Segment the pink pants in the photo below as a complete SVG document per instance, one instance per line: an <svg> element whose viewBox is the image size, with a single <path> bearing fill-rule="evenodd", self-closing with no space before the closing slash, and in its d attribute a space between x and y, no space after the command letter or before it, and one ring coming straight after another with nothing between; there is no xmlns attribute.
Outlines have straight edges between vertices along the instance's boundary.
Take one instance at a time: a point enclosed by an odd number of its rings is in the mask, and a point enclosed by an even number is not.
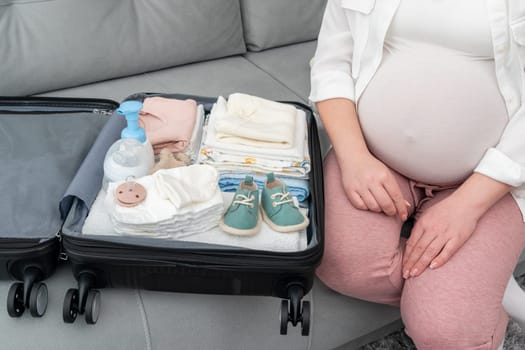
<svg viewBox="0 0 525 350"><path fill-rule="evenodd" d="M434 270L427 270L417 278L402 279L402 258L406 240L399 237L402 224L399 218L389 217L383 214L355 209L348 200L342 188L341 172L332 150L325 160L325 253L317 274L326 285L343 294L374 302L400 306L406 332L413 340L419 350L434 349L438 350L471 349L496 349L503 340L508 320L508 316L502 307L502 299L506 286L525 244L525 227L520 210L511 196L507 195L485 213L472 236L444 266ZM410 202L413 215L415 210L420 213L451 194L454 189L444 189L418 184L394 172L405 198Z"/></svg>

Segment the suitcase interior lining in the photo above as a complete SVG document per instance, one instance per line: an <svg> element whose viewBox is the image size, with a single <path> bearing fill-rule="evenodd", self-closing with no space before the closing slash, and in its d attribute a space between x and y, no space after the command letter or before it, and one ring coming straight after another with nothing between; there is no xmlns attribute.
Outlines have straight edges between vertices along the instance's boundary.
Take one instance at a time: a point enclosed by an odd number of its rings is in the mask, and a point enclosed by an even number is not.
<svg viewBox="0 0 525 350"><path fill-rule="evenodd" d="M7 112L0 115L0 218L1 225L0 232L3 238L46 239L52 238L60 229L62 222L58 204L82 161L108 119L88 112L63 113L29 114L11 113Z"/></svg>

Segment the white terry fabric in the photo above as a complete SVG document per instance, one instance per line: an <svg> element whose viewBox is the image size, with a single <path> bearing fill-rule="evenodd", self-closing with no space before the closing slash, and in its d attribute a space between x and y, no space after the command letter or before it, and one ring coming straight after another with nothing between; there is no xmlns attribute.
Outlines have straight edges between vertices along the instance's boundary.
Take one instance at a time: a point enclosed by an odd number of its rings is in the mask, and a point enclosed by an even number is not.
<svg viewBox="0 0 525 350"><path fill-rule="evenodd" d="M257 147L274 148L289 148L293 146L295 132L296 108L289 105L268 100L258 97L240 93L234 93L229 96L227 103L226 110L216 114L216 135L218 140L227 143L246 145Z"/></svg>
<svg viewBox="0 0 525 350"><path fill-rule="evenodd" d="M189 241L230 246L269 251L284 252L288 252L301 251L307 248L307 242L306 229L299 232L281 233L275 232L263 221L260 233L253 236L235 236L225 233L217 225L207 230L203 230L190 236L187 236L177 239L181 241ZM82 234L87 235L114 235L119 236L128 234L116 232L109 214L106 210L105 203L105 193L102 189L97 196L84 223L82 230ZM234 193L229 193L221 192L222 203L221 212L225 211L230 203ZM141 233L140 236L145 236L157 238L173 239L168 235L155 235ZM307 213L306 209L301 209L306 215ZM132 235L137 234L133 231Z"/></svg>

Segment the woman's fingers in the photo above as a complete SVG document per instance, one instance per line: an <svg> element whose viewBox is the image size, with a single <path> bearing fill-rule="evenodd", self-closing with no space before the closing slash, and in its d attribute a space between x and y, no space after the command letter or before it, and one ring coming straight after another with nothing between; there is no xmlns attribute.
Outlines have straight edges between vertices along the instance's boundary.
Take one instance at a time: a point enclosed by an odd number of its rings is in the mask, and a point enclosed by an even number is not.
<svg viewBox="0 0 525 350"><path fill-rule="evenodd" d="M359 194L356 192L354 191L350 193L349 199L352 205L356 208L362 210L366 210L368 209L366 205Z"/></svg>
<svg viewBox="0 0 525 350"><path fill-rule="evenodd" d="M412 277L416 277L420 275L425 269L431 265L431 262L435 261L436 257L447 247L447 241L440 237L435 237L431 242L426 248L419 258L412 266L410 269L409 276ZM435 269L437 266L435 264L430 267Z"/></svg>
<svg viewBox="0 0 525 350"><path fill-rule="evenodd" d="M459 248L462 245L452 240L449 240L444 246L438 255L433 259L432 260L429 267L432 269L438 268L444 265L452 256Z"/></svg>
<svg viewBox="0 0 525 350"><path fill-rule="evenodd" d="M378 212L382 212L381 208L373 194L369 191L365 191L362 193L360 193L361 197L367 208L371 211Z"/></svg>
<svg viewBox="0 0 525 350"><path fill-rule="evenodd" d="M391 180L385 182L383 186L386 191L390 197L396 209L398 215L402 221L406 221L408 217L408 208L410 207L410 203L404 198L400 188L398 184L394 178L389 179Z"/></svg>
<svg viewBox="0 0 525 350"><path fill-rule="evenodd" d="M396 215L397 211L396 207L392 198L387 192L383 186L377 186L370 189L371 194L373 195L377 203L382 211L389 216L393 216Z"/></svg>
<svg viewBox="0 0 525 350"><path fill-rule="evenodd" d="M403 270L403 278L409 278L410 274L413 263L415 260L415 256L419 257L423 253L420 250L419 253L415 253L416 247L421 247L421 243L420 245L419 242L422 238L424 234L424 230L420 224L416 223L412 230L409 238L406 243L402 261Z"/></svg>

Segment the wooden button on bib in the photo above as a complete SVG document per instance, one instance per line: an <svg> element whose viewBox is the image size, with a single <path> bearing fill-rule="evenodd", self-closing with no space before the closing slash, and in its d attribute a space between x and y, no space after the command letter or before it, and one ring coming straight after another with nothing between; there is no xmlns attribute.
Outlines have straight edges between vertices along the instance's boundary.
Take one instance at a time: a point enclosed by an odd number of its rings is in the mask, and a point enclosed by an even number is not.
<svg viewBox="0 0 525 350"><path fill-rule="evenodd" d="M117 204L124 207L133 207L139 204L145 200L147 193L146 189L141 185L135 182L125 182L117 187L115 191L115 199Z"/></svg>

